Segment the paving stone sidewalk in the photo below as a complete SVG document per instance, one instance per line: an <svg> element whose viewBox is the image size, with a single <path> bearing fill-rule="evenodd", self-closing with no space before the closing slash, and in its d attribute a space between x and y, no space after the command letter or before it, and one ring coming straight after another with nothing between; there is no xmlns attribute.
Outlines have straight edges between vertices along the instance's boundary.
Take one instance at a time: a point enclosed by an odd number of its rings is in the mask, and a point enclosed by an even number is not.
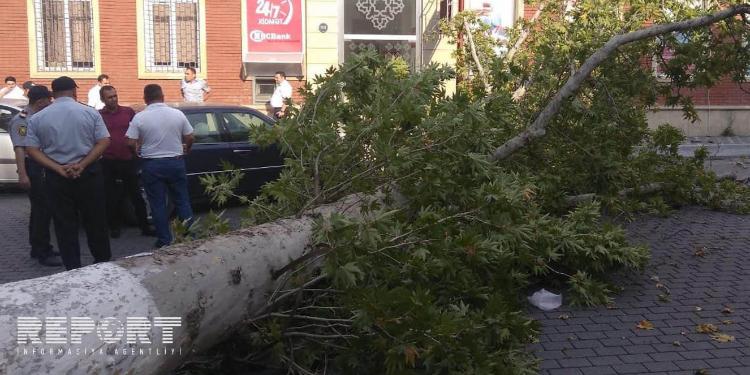
<svg viewBox="0 0 750 375"><path fill-rule="evenodd" d="M540 342L531 347L542 360L541 373L553 375L604 374L694 374L704 368L712 375L729 374L739 375L750 374L750 216L734 215L692 207L683 209L668 218L644 217L626 226L631 242L650 245L653 257L644 272L620 276L616 283L626 289L614 298L616 309L598 308L581 309L564 306L557 310L545 313L532 307L532 314L543 326ZM701 323L712 323L722 332L735 338L734 342L716 342L707 334L697 333L696 328ZM654 324L652 330L637 329L636 325L644 319Z"/></svg>

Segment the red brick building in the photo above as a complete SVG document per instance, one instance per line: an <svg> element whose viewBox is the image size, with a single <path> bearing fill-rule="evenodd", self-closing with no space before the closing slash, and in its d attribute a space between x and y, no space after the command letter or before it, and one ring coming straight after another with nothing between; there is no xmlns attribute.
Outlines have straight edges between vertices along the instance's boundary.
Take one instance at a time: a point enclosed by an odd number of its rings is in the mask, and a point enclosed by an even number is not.
<svg viewBox="0 0 750 375"><path fill-rule="evenodd" d="M29 79L37 83L48 84L55 76L68 75L75 78L79 85L79 100L85 101L86 92L96 81L96 77L102 73L110 75L111 84L117 88L122 103L141 103L143 85L157 83L163 86L168 101L180 101L180 79L185 66L195 66L213 89L210 101L244 104L253 104L253 80L243 76L242 52L242 1L223 0L4 0L0 6L5 26L0 38L3 51L0 55L0 76L16 76L19 83ZM152 66L145 66L144 59L152 62ZM293 85L300 84L291 79Z"/></svg>

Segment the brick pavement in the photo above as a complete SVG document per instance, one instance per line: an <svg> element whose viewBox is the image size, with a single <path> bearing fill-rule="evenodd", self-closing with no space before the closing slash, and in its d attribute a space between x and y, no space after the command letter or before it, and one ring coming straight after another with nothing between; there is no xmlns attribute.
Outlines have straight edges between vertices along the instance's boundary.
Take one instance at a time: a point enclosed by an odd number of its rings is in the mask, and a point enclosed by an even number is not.
<svg viewBox="0 0 750 375"><path fill-rule="evenodd" d="M653 257L645 272L618 276L616 284L626 288L614 298L615 308L573 308L565 306L552 312L543 312L532 307L532 314L543 326L539 343L531 346L541 360L541 373L550 375L633 374L694 374L701 369L708 369L708 374L750 374L750 256L750 217L716 212L693 207L683 209L668 218L645 217L627 225L630 241L650 245ZM714 342L709 335L696 332L697 324L712 323L724 333L735 337L735 342ZM637 330L636 325L643 319L653 322L654 330ZM695 256L695 250L705 247L704 256ZM728 314L721 312L727 305L733 310Z"/></svg>
<svg viewBox="0 0 750 375"><path fill-rule="evenodd" d="M26 194L6 191L0 193L0 284L15 281L45 276L64 271L64 267L48 267L40 265L36 260L29 257L30 247L28 240L28 231L29 203ZM155 237L145 237L140 235L140 230L135 227L123 228L121 238L110 240L113 259L121 258L127 256L152 250ZM84 265L92 264L93 260L86 242L85 236L82 231L80 238L82 261ZM242 208L230 208L225 215L236 227ZM52 229L52 244L57 248Z"/></svg>

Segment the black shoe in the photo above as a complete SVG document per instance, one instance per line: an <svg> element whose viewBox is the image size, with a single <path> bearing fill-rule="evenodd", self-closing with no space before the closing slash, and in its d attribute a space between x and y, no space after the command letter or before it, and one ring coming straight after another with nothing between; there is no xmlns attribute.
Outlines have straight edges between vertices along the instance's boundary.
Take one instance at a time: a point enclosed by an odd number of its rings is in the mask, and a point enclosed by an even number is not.
<svg viewBox="0 0 750 375"><path fill-rule="evenodd" d="M54 256L45 256L43 257L39 257L38 260L41 265L52 267L58 267L63 265L59 258Z"/></svg>
<svg viewBox="0 0 750 375"><path fill-rule="evenodd" d="M45 257L50 256L60 256L60 252L53 250L54 249L50 246L48 250L49 251L44 252L43 254ZM33 259L35 259L39 258L42 254L42 253L31 251L29 256Z"/></svg>
<svg viewBox="0 0 750 375"><path fill-rule="evenodd" d="M115 239L120 237L121 233L119 229L111 229L110 232L110 237Z"/></svg>
<svg viewBox="0 0 750 375"><path fill-rule="evenodd" d="M156 236L156 233L154 228L150 227L145 227L141 229L141 235L144 236Z"/></svg>

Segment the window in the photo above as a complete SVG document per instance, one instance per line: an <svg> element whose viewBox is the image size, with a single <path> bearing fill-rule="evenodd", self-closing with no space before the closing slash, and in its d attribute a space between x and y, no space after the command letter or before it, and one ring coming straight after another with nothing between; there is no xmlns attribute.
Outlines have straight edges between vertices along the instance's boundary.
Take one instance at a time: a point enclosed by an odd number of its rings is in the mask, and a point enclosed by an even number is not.
<svg viewBox="0 0 750 375"><path fill-rule="evenodd" d="M267 125L262 119L250 113L242 112L235 112L233 113L225 113L224 116L226 125L230 135L231 141L236 142L249 142L249 134L252 129Z"/></svg>
<svg viewBox="0 0 750 375"><path fill-rule="evenodd" d="M217 143L222 141L221 132L213 114L211 113L188 113L186 116L194 130L195 143Z"/></svg>
<svg viewBox="0 0 750 375"><path fill-rule="evenodd" d="M201 13L199 8L201 4L198 0L143 0L143 25L145 30L142 41L145 48L145 71L149 73L181 73L187 67L192 67L199 71L202 67L201 40Z"/></svg>
<svg viewBox="0 0 750 375"><path fill-rule="evenodd" d="M655 55L652 60L652 69L657 79L664 81L669 80L668 70L670 61L675 58L675 50L666 45L667 41L665 36L657 37L661 44L665 44L665 46L660 54ZM676 32L672 34L674 41L676 47L689 43L691 39L689 34L681 32ZM687 68L688 74L693 70L694 66L690 66Z"/></svg>
<svg viewBox="0 0 750 375"><path fill-rule="evenodd" d="M95 45L95 0L33 0L33 8L34 14L32 35L35 35L35 46L32 46L35 58L31 65L36 68L36 72L96 72Z"/></svg>
<svg viewBox="0 0 750 375"><path fill-rule="evenodd" d="M271 78L272 79L256 79L254 82L254 94L253 96L255 104L263 104L271 100L276 85L275 80Z"/></svg>
<svg viewBox="0 0 750 375"><path fill-rule="evenodd" d="M343 1L344 16L343 21L344 34L343 39L343 60L352 54L371 49L390 57L400 57L407 61L410 65L415 66L419 60L418 46L420 33L418 33L419 26L417 9L421 9L421 0L359 0L355 1Z"/></svg>

